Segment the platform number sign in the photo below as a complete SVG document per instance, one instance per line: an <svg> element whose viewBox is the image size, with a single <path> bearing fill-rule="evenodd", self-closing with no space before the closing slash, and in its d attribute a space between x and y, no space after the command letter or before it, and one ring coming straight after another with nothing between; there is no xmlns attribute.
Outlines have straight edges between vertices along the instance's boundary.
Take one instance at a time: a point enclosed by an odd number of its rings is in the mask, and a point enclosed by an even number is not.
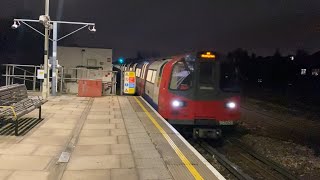
<svg viewBox="0 0 320 180"><path fill-rule="evenodd" d="M124 93L127 94L135 94L136 85L136 81L135 72L127 71L128 72L124 72Z"/></svg>

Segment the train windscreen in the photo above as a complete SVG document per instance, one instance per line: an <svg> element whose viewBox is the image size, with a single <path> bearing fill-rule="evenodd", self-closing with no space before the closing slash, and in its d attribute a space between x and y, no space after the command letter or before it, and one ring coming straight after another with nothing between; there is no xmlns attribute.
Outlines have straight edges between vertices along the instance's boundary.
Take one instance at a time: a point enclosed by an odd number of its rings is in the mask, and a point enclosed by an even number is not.
<svg viewBox="0 0 320 180"><path fill-rule="evenodd" d="M184 61L179 61L174 65L171 77L170 85L170 89L175 90L188 90L192 85L192 72L190 69L188 64Z"/></svg>
<svg viewBox="0 0 320 180"><path fill-rule="evenodd" d="M214 90L215 83L214 80L214 63L210 62L200 62L199 65L199 88L202 90Z"/></svg>

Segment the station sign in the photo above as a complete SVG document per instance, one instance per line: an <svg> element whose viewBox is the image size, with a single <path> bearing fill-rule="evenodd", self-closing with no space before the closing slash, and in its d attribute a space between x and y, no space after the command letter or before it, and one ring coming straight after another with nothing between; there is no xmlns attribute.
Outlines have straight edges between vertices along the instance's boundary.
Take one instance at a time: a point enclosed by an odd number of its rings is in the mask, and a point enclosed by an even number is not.
<svg viewBox="0 0 320 180"><path fill-rule="evenodd" d="M124 93L127 94L135 94L136 86L136 81L135 72L131 71L127 71L125 72L124 73Z"/></svg>
<svg viewBox="0 0 320 180"><path fill-rule="evenodd" d="M211 59L215 59L216 57L216 55L211 52L207 52L203 53L199 56L201 56L201 58Z"/></svg>

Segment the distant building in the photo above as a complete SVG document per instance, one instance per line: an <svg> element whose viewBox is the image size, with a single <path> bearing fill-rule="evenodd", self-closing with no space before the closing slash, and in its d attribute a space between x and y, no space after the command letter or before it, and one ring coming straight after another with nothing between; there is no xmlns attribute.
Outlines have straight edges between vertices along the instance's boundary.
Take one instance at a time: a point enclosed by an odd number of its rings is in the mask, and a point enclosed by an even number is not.
<svg viewBox="0 0 320 180"><path fill-rule="evenodd" d="M112 49L93 48L75 47L67 47L59 46L57 50L57 59L60 65L66 68L86 67L89 68L97 68L109 71L113 70L112 69Z"/></svg>

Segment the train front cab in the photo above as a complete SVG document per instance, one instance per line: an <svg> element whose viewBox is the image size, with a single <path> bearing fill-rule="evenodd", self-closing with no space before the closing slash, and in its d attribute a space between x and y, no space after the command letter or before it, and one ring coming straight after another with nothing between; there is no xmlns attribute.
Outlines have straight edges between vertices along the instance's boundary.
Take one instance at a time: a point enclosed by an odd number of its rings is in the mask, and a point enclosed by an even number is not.
<svg viewBox="0 0 320 180"><path fill-rule="evenodd" d="M221 129L225 126L233 126L240 118L240 102L239 89L234 81L235 77L233 68L228 68L222 62L226 60L224 56L216 54L212 52L204 52L193 55L175 57L174 60L167 63L163 71L163 81L161 81L158 111L165 118L173 125L189 125L193 128L194 136L199 137L219 138L221 135ZM202 53L205 56L201 57Z"/></svg>

